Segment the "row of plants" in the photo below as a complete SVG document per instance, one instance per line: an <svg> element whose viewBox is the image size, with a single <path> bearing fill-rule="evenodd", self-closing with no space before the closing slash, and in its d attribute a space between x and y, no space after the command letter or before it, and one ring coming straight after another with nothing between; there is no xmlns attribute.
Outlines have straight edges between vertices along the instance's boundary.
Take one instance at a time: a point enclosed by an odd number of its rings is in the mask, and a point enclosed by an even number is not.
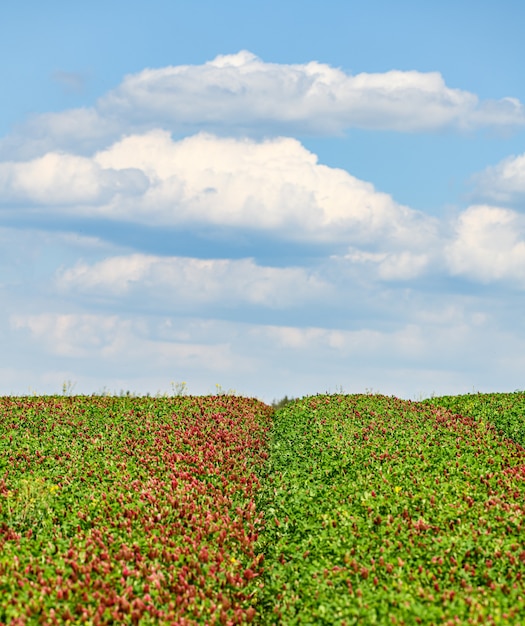
<svg viewBox="0 0 525 626"><path fill-rule="evenodd" d="M257 506L266 513L266 526L258 547L267 556L258 611L264 624L520 624L525 611L525 556L524 533L525 451L486 420L463 416L435 405L370 395L346 396L308 397L282 407L273 423L269 460L265 467Z"/></svg>
<svg viewBox="0 0 525 626"><path fill-rule="evenodd" d="M427 404L444 407L455 413L466 415L493 425L497 428L501 435L509 438L525 446L525 391L516 391L512 393L481 393L451 396L445 396L433 398L426 401Z"/></svg>
<svg viewBox="0 0 525 626"><path fill-rule="evenodd" d="M255 617L255 599L264 556L255 550L263 520L254 500L260 486L256 471L265 461L272 409L255 400L223 396L218 397L134 398L90 397L0 398L0 624L156 624L249 623Z"/></svg>
<svg viewBox="0 0 525 626"><path fill-rule="evenodd" d="M258 401L233 396L156 398L124 397L72 397L0 398L0 625L45 624L402 624L518 624L525 611L523 517L525 478L525 451L517 442L522 441L524 393L437 398L420 404L376 395L323 395L278 403L274 409Z"/></svg>

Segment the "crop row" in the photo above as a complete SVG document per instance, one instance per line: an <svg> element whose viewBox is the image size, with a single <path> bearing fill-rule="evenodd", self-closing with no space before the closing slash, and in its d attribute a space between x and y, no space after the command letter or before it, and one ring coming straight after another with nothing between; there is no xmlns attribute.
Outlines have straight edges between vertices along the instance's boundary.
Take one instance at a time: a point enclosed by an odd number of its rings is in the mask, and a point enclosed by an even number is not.
<svg viewBox="0 0 525 626"><path fill-rule="evenodd" d="M470 416L493 425L499 430L502 435L510 438L520 444L525 446L525 392L521 391L510 393L483 393L437 397L426 401L427 404L444 407L455 413Z"/></svg>
<svg viewBox="0 0 525 626"><path fill-rule="evenodd" d="M270 408L254 400L223 396L212 398L136 399L118 398L0 398L0 623L13 625L81 623L98 624L149 624L246 623L252 621L263 557L254 550L263 521L254 499L260 485L255 471L265 462Z"/></svg>
<svg viewBox="0 0 525 626"><path fill-rule="evenodd" d="M289 624L518 624L525 613L525 549L524 542L525 450L503 436L489 423L449 412L443 408L391 398L368 396L316 396L297 401L281 409L273 423L268 460L258 503L266 515L266 527L258 545L266 555L263 592L259 603L262 623Z"/></svg>

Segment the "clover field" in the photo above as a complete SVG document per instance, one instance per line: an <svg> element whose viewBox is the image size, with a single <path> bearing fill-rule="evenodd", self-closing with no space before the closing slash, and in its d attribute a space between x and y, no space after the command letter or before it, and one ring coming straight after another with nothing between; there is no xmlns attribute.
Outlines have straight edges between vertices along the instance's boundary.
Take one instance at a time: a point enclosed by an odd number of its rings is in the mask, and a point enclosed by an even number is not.
<svg viewBox="0 0 525 626"><path fill-rule="evenodd" d="M524 393L480 394L413 402L377 395L317 395L294 401L275 411L260 401L232 396L156 398L64 396L0 398L0 625L50 624L519 624L525 612L525 506Z"/></svg>

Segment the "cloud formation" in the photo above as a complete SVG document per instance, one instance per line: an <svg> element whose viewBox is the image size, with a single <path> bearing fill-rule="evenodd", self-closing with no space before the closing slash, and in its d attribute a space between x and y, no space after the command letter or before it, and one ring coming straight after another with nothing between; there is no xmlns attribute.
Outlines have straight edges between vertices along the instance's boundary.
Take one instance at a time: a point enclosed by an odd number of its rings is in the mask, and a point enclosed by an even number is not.
<svg viewBox="0 0 525 626"><path fill-rule="evenodd" d="M117 114L128 120L133 111L133 121L138 124L148 124L152 118L172 129L182 124L201 127L234 126L247 129L259 126L293 127L302 131L324 134L337 134L350 127L406 131L425 131L448 127L468 128L482 125L521 124L525 121L523 107L516 99L506 98L496 102L480 102L474 94L447 86L439 72L426 73L394 70L378 74L363 73L352 75L323 63L289 64L266 63L247 50L231 55L222 55L200 66L179 66L145 70L137 74L127 76L121 84L98 102L98 112L105 118Z"/></svg>
<svg viewBox="0 0 525 626"><path fill-rule="evenodd" d="M217 137L203 133L175 142L167 131L155 130L142 135L131 135L89 157L52 153L25 161L0 163L0 193L7 207L21 205L34 212L72 217L103 218L158 227L228 227L271 233L285 240L369 245L378 240L393 248L427 250L435 238L436 220L395 202L388 194L378 192L371 184L354 177L346 171L319 164L316 156L307 150L295 139L283 138L261 141Z"/></svg>
<svg viewBox="0 0 525 626"><path fill-rule="evenodd" d="M265 233L275 240L321 245L333 251L324 266L328 280L298 267L278 268L260 266L251 259L235 260L218 259L206 260L136 254L117 255L97 263L80 262L63 270L57 285L81 293L112 293L130 298L140 288L156 300L155 292L161 292L166 302L166 289L170 284L174 293L183 293L186 305L219 301L219 292L229 294L226 300L252 305L265 302L271 308L291 304L290 293L295 293L296 304L309 296L321 298L342 281L332 277L339 270L346 281L410 281L431 273L445 272L477 282L510 281L519 288L525 283L525 223L517 211L488 204L469 207L448 223L398 204L388 195L343 170L323 165L294 138L258 140L219 137L203 133L175 141L167 131L155 130L139 135L130 135L89 156L52 152L30 160L0 163L0 195L5 212L92 220L103 219L158 228L170 228L191 231L228 228L241 233ZM495 196L506 184L509 194L521 191L523 156L495 166L492 179L483 178Z"/></svg>
<svg viewBox="0 0 525 626"><path fill-rule="evenodd" d="M188 336L172 337L167 340L162 340L155 336L147 320L135 317L86 313L82 314L67 314L45 313L32 315L15 315L11 317L11 329L19 331L26 331L53 356L64 357L71 359L89 359L98 362L101 368L105 368L117 362L127 361L133 370L133 362L151 363L151 367L158 370L176 363L178 367L204 367L208 370L226 371L235 364L228 343L217 341L213 342L207 341L191 340Z"/></svg>
<svg viewBox="0 0 525 626"><path fill-rule="evenodd" d="M249 259L234 260L224 259L200 259L133 254L124 256L115 256L94 264L78 263L72 268L60 271L56 283L62 291L73 292L121 302L126 298L138 302L142 300L152 309L169 306L172 311L198 306L217 304L232 308L241 304L272 308L287 308L333 296L331 287L306 269L292 267L284 268L261 267Z"/></svg>
<svg viewBox="0 0 525 626"><path fill-rule="evenodd" d="M525 154L520 155L508 157L501 162L494 166L489 167L473 177L472 181L475 186L474 196L498 204L505 204L512 205L525 212Z"/></svg>
<svg viewBox="0 0 525 626"><path fill-rule="evenodd" d="M135 195L147 188L147 178L137 170L122 169L118 171L107 168L102 168L94 160L72 154L50 152L41 157L26 161L0 163L0 182L1 204L23 204L31 206L52 206L97 205L109 201L119 195Z"/></svg>
<svg viewBox="0 0 525 626"><path fill-rule="evenodd" d="M461 275L482 283L489 283L501 280L520 288L525 287L525 217L512 210L491 206L472 206L459 215L455 225L455 238L446 248L445 254L452 274Z"/></svg>
<svg viewBox="0 0 525 626"><path fill-rule="evenodd" d="M67 379L80 382L76 392L90 392L109 386L111 392L123 387L135 391L169 390L169 380L186 380L192 393L213 393L215 383L234 388L241 393L263 395L266 399L318 391L333 391L340 384L349 392L363 391L381 379L379 391L409 397L419 390L454 393L468 391L473 367L481 368L476 380L488 385L509 384L508 371L518 371L523 362L524 341L492 321L486 301L471 301L461 296L443 302L440 296L427 296L406 301L403 319L388 328L380 328L372 317L355 328L328 328L322 325L259 324L184 317L105 313L53 313L15 314L10 317L11 333L17 337L17 344L30 346L33 358L24 378L30 385L47 379L55 393ZM47 362L46 372L32 378L35 353ZM385 301L385 306L395 305L399 293L391 293ZM491 355L492 363L480 364L479 351ZM501 364L506 369L495 377Z"/></svg>
<svg viewBox="0 0 525 626"><path fill-rule="evenodd" d="M264 378L267 390L257 384L256 393L295 393L289 382L294 379L298 392L346 382L335 376L341 373L362 391L368 371L393 385L381 391L402 393L443 383L448 392L460 387L455 369L482 371L477 350L489 350L509 373L523 362L523 341L509 333L495 298L479 296L496 283L509 302L518 303L525 285L525 217L519 211L525 197L525 156L511 157L475 178L482 200L444 219L411 209L347 171L323 164L290 133L337 135L352 127L410 132L460 131L485 127L498 128L525 124L523 104L510 98L492 102L480 101L474 94L447 86L439 73L403 72L352 75L318 62L296 65L266 63L246 51L200 65L148 69L130 76L89 108L36 116L0 143L0 210L10 227L0 229L1 294L0 336L11 365L27 379L36 353L45 367L38 380L54 380L55 390L67 378L81 377L90 392L103 380L115 385L115 371L136 390L149 389L174 366L199 381L226 374L247 393L254 378ZM256 246L270 250L262 258ZM4 366L5 380L15 380ZM192 241L178 249L181 239Z"/></svg>
<svg viewBox="0 0 525 626"><path fill-rule="evenodd" d="M74 145L88 151L105 146L126 133L142 133L155 128L162 128L182 135L204 130L217 134L264 136L299 134L338 135L351 128L408 132L433 132L448 129L464 131L484 127L497 128L525 125L525 106L514 97L483 101L471 92L447 86L440 72L428 72L391 70L383 73L361 73L354 75L316 61L303 64L267 63L248 51L242 51L236 54L222 55L201 65L184 65L150 69L126 76L120 85L103 96L91 107L35 116L11 136L0 142L0 154L16 154L22 157L35 156L51 150L70 150Z"/></svg>

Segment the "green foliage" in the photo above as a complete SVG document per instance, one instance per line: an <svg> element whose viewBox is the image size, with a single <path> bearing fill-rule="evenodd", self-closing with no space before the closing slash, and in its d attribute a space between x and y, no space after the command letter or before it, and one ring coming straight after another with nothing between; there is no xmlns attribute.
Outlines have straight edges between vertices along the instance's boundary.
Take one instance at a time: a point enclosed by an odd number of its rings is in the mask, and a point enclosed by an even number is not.
<svg viewBox="0 0 525 626"><path fill-rule="evenodd" d="M263 624L517 623L525 608L525 552L522 547L525 486L523 480L524 452L479 421L456 416L440 408L374 395L344 396L309 397L284 407L274 418L270 449L258 505L265 511L266 523L259 547L266 552L266 564L259 603Z"/></svg>
<svg viewBox="0 0 525 626"><path fill-rule="evenodd" d="M455 413L466 415L493 425L497 429L504 435L525 446L525 391L516 391L512 393L484 393L437 397L424 402L430 405L444 407Z"/></svg>
<svg viewBox="0 0 525 626"><path fill-rule="evenodd" d="M236 397L216 386L214 397L187 397L185 383L176 383L171 397L73 396L67 384L63 396L0 399L0 623L245 624L519 624L525 609L525 466L524 433L525 393L467 395L412 402L376 395L320 395L293 401L286 396L269 407L255 400Z"/></svg>
<svg viewBox="0 0 525 626"><path fill-rule="evenodd" d="M256 611L253 606L262 559L253 548L262 519L252 500L259 484L254 470L265 461L266 435L272 410L256 400L223 396L212 398L181 397L152 399L124 394L120 397L71 397L0 398L0 624L137 624L190 624L249 621Z"/></svg>

